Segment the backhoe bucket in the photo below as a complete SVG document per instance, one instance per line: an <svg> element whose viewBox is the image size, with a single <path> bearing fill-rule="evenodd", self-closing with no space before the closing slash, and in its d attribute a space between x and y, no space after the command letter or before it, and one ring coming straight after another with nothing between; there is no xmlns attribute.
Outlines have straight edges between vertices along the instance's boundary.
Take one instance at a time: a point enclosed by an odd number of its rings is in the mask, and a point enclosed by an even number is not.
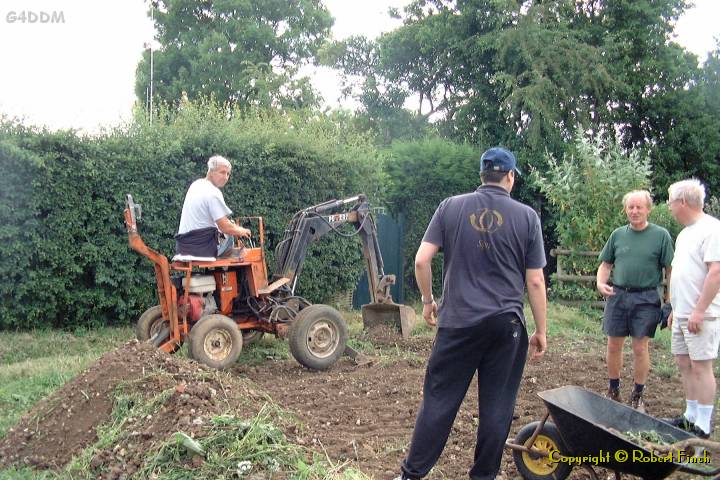
<svg viewBox="0 0 720 480"><path fill-rule="evenodd" d="M384 326L400 331L404 339L409 338L415 325L416 316L414 309L408 306L391 303L371 303L362 306L361 310L364 328L367 330L377 326Z"/></svg>

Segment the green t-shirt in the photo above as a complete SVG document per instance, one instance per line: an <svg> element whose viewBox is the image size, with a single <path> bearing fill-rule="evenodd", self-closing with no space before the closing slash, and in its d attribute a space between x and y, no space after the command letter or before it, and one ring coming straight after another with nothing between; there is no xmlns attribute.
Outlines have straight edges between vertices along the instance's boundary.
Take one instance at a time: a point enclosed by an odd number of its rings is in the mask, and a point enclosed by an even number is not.
<svg viewBox="0 0 720 480"><path fill-rule="evenodd" d="M672 241L669 232L664 228L651 223L644 229L638 232L628 225L618 228L612 232L599 257L601 261L613 264L612 284L630 288L647 288L656 287L662 282L662 269L671 265L674 253Z"/></svg>

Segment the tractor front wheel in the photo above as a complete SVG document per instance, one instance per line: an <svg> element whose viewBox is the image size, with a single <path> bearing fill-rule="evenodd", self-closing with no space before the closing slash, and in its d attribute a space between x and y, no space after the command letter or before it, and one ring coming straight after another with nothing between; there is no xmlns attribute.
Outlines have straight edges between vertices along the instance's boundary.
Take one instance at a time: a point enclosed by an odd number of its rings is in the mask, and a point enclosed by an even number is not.
<svg viewBox="0 0 720 480"><path fill-rule="evenodd" d="M348 334L346 322L338 311L330 306L319 304L314 304L300 310L290 327L289 338L289 347L294 358L301 364L311 369L322 370L330 368L340 357L345 351Z"/></svg>
<svg viewBox="0 0 720 480"><path fill-rule="evenodd" d="M236 362L242 349L243 339L237 324L231 318L218 314L212 314L201 318L192 328L189 334L189 353L191 358L212 368L219 369L227 368Z"/></svg>
<svg viewBox="0 0 720 480"><path fill-rule="evenodd" d="M565 480L571 472L572 466L565 462L558 461L559 456L545 456L513 449L512 454L516 467L524 480ZM546 452L550 455L553 451L560 455L568 455L567 450L556 426L551 422L546 422L531 446L527 443L532 436L540 421L534 421L522 428L516 437L514 443L528 448L533 447L538 450Z"/></svg>

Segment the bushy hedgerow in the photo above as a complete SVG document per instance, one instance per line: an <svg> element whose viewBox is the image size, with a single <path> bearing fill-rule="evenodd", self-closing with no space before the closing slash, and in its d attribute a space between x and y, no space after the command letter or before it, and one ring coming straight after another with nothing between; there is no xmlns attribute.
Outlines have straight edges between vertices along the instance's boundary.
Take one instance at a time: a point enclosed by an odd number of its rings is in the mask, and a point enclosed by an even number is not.
<svg viewBox="0 0 720 480"><path fill-rule="evenodd" d="M266 219L267 247L271 252L283 234L287 222L295 211L318 202L364 192L377 203L383 183L381 157L367 139L351 131L343 120L305 112L291 115L268 113L238 116L212 105L185 105L178 114L165 113L151 124L141 121L102 135L84 137L71 132L44 132L5 123L0 126L0 257L0 328L58 327L131 322L145 309L156 302L152 264L129 248L122 213L127 192L143 207L143 219L138 228L146 244L171 257L185 191L192 181L205 175L207 157L220 153L233 161L233 174L223 193L234 215L261 215ZM298 292L317 302L353 287L363 267L358 240L330 235L311 248L299 282Z"/></svg>
<svg viewBox="0 0 720 480"><path fill-rule="evenodd" d="M406 286L416 293L416 284L414 276L414 257L429 222L435 210L441 201L450 196L473 191L480 184L479 171L479 154L477 148L466 144L461 144L438 138L429 138L421 141L395 142L390 146L386 163L386 171L390 178L387 194L388 205L393 213L403 215L405 227L404 249ZM442 256L438 255L433 263L433 272L434 292L440 293Z"/></svg>

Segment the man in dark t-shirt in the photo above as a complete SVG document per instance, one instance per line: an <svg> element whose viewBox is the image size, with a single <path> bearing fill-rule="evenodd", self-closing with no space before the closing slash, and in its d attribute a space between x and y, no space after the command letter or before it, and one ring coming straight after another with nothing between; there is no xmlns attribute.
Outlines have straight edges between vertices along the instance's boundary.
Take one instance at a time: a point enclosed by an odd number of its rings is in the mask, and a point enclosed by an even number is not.
<svg viewBox="0 0 720 480"><path fill-rule="evenodd" d="M426 476L442 453L457 412L476 371L478 376L479 421L474 464L469 472L471 479L494 479L500 466L504 444L510 429L514 407L529 345L532 358L540 357L546 349L546 301L543 268L546 264L539 217L531 208L512 199L509 194L519 173L514 155L504 148L494 147L481 155L481 185L475 192L445 199L438 207L428 227L415 259L416 277L423 301L423 316L428 324L439 326L428 362L421 405L407 456L403 462L401 479L418 479ZM440 249L444 252L444 273L443 295L439 308L432 295L431 260ZM522 309L526 284L536 330L528 342Z"/></svg>

